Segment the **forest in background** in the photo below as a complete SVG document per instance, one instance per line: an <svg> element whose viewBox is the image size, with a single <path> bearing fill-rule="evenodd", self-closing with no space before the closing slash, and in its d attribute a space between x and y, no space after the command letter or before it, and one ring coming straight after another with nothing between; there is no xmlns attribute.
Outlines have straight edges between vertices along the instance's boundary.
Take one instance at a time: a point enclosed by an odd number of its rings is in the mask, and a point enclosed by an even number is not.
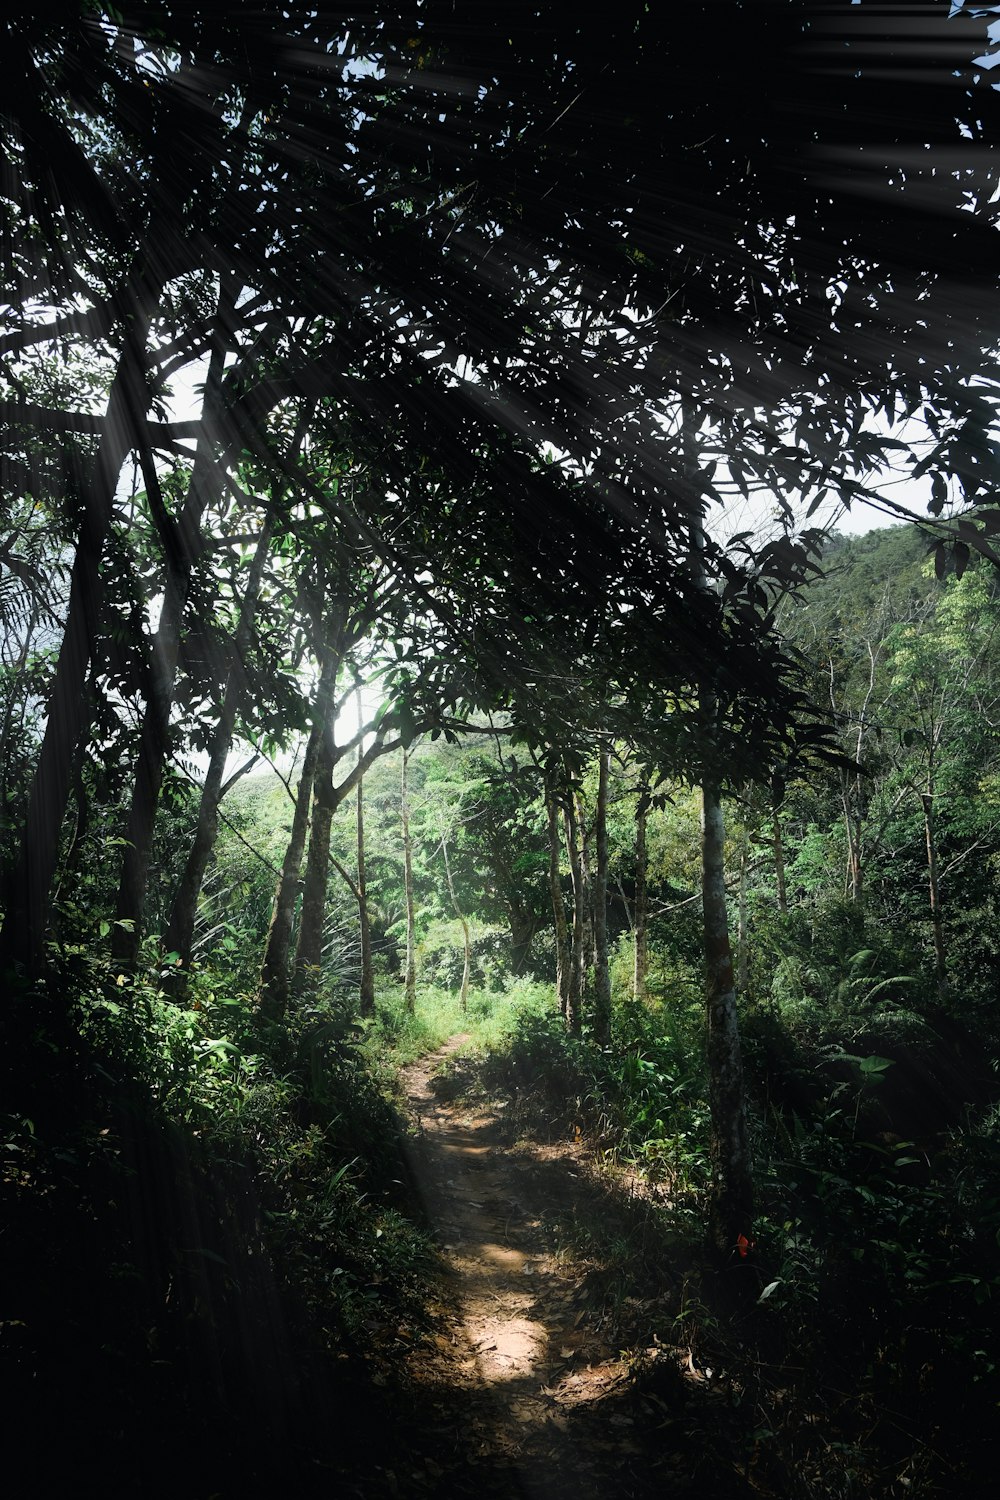
<svg viewBox="0 0 1000 1500"><path fill-rule="evenodd" d="M41 1102L8 1117L5 1141L15 1295L5 1348L27 1432L67 1400L75 1463L121 1434L123 1465L180 1429L183 1473L215 1422L228 1425L221 1471L261 1484L270 1462L246 1431L264 1422L285 1478L321 1418L300 1384L321 1374L324 1399L341 1401L338 1362L391 1371L420 1325L420 1300L433 1295L433 1254L401 1153L394 1070L462 1030L470 1039L447 1087L507 1098L523 1127L587 1140L609 1168L638 1174L656 1196L640 1232L603 1242L599 1224L573 1228L611 1271L603 1295L614 1318L629 1298L644 1297L639 1340L690 1349L724 1371L739 1454L753 1457L754 1492L840 1496L862 1482L873 1493L974 1493L992 1454L1000 1229L996 895L1000 810L995 714L1000 685L1000 590L987 563L938 578L920 533L902 526L858 539L831 538L819 576L782 619L844 746L844 762L737 787L727 799L725 881L732 926L757 1206L750 1241L719 1264L703 1246L712 1170L704 1016L700 791L688 781L654 778L625 738L599 734L557 794L548 768L497 719L493 732L421 736L374 759L332 819L314 821L300 856L307 877L313 839L326 836L316 961L294 966L279 1014L261 976L298 807L308 801L305 736L272 767L246 743L235 759L184 960L164 942L202 820L204 762L178 763L155 825L144 941L132 970L113 962L108 911L116 893L107 832L127 816L121 788L96 761L81 771L47 987L71 1004L72 1041L48 1019ZM600 1013L597 882L603 882L609 1011ZM369 1430L365 1407L334 1429L339 1464L360 1463L345 1432ZM30 676L8 675L7 722L29 712ZM94 1404L69 1394L84 1367L102 1372ZM270 1300L286 1301L301 1323L290 1337ZM301 945L302 905L290 924L289 954Z"/></svg>
<svg viewBox="0 0 1000 1500"><path fill-rule="evenodd" d="M517 1130L588 1143L640 1217L551 1227L604 1268L594 1294L647 1404L688 1433L691 1483L774 1495L973 1494L988 1474L996 1403L996 1259L1000 1236L996 1101L997 591L994 97L979 10L864 6L689 6L679 28L637 3L589 20L537 0L488 21L473 0L366 12L78 2L9 20L3 83L0 656L5 1311L0 1346L19 1463L39 1495L86 1473L113 1495L194 1485L206 1496L352 1484L358 1494L395 1493L386 1457L434 1438L403 1353L427 1340L441 1273L410 1166L399 1067L467 1032L441 1077L442 1097L494 1099ZM903 473L925 492L921 522L850 541L818 524L825 507L869 500L898 515L884 482ZM653 1349L681 1354L719 1421L691 1425Z"/></svg>

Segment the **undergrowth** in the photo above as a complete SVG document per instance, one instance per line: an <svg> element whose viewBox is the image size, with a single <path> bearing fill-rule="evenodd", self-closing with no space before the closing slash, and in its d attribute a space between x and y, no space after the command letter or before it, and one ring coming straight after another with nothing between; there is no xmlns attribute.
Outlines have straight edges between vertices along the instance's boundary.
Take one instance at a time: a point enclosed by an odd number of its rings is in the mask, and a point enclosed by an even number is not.
<svg viewBox="0 0 1000 1500"><path fill-rule="evenodd" d="M125 975L82 948L56 952L45 985L13 995L5 1018L2 1210L7 1231L0 1239L5 1286L0 1363L33 1494L57 1493L72 1475L100 1476L104 1493L173 1493L185 1475L196 1471L203 1493L265 1493L274 1475L308 1493L318 1473L364 1461L365 1435L381 1424L379 1390L399 1339L419 1337L433 1268L429 1242L407 1215L409 1194L398 1115L367 1064L365 1033L338 996L294 1006L282 1027L261 1026L249 995L236 990L230 976L206 969L196 974L181 1001L155 966ZM44 1436L58 1415L63 1441L57 1450Z"/></svg>
<svg viewBox="0 0 1000 1500"><path fill-rule="evenodd" d="M754 1249L743 1264L720 1274L701 1257L710 1176L698 1009L681 1005L616 1006L611 1046L599 1049L588 1036L571 1036L551 1004L522 1010L474 1066L456 1062L457 1080L507 1098L514 1133L588 1136L597 1158L642 1175L641 1210L613 1222L576 1217L553 1225L556 1237L574 1256L603 1264L608 1294L637 1339L686 1349L693 1376L712 1385L727 1415L719 1430L740 1449L743 1471L760 1493L812 1500L840 1500L857 1495L975 1496L988 1473L1000 1370L997 1306L1000 1295L1000 1117L994 1108L969 1111L963 1121L918 1140L893 1131L893 1099L907 1115L910 1082L891 1082L894 1059L833 1047L828 1035L796 1036L774 1015L748 1027L758 1207ZM672 1277L650 1262L664 1253L672 1257ZM710 1445L723 1438L706 1430L701 1440ZM936 1059L924 1055L921 1066L929 1075Z"/></svg>
<svg viewBox="0 0 1000 1500"><path fill-rule="evenodd" d="M735 1273L710 1272L700 1256L710 1174L700 1007L688 997L615 1005L611 1045L568 1034L547 987L523 981L471 994L464 1012L452 992L424 987L412 1016L398 987L383 986L372 1018L360 1023L340 990L294 1006L282 1027L264 1027L234 976L204 968L179 1001L166 971L123 975L83 948L58 950L44 986L12 995L3 1019L3 1269L7 1292L0 1352L12 1397L7 1413L35 1470L30 1493L53 1493L74 1474L102 1472L106 1493L172 1493L197 1456L204 1492L266 1493L277 1453L285 1483L295 1454L303 1475L350 1469L381 1419L379 1401L399 1349L420 1336L433 1273L429 1242L409 1218L411 1192L393 1087L396 1070L460 1032L468 1038L447 1066L443 1087L505 1096L511 1134L587 1139L622 1187L623 1213L554 1215L549 1226L555 1249L595 1266L595 1290L629 1346L679 1349L691 1378L711 1387L718 1419L697 1440L734 1452L757 1493L803 1500L844 1500L853 1496L975 1496L988 1463L1000 1365L1000 1115L987 1102L914 1129L919 1079L946 1079L947 1050L929 1020L902 1030L895 1012L805 1028L779 1011L759 1009L746 1019L759 1211L753 1251ZM64 1459L45 1441L55 1413L62 1413ZM638 1361L636 1379L654 1397L657 1374Z"/></svg>

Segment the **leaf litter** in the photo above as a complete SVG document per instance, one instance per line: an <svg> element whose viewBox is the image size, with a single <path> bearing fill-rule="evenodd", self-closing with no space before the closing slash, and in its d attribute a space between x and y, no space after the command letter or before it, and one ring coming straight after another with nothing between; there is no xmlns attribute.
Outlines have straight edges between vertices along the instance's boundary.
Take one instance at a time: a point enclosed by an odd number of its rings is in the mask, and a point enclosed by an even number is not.
<svg viewBox="0 0 1000 1500"><path fill-rule="evenodd" d="M639 1405L634 1375L638 1360L672 1359L679 1392L676 1352L644 1335L640 1353L617 1347L612 1320L603 1313L595 1266L554 1245L552 1228L559 1216L602 1211L582 1140L508 1142L504 1115L490 1103L444 1102L434 1087L437 1070L467 1039L460 1038L402 1070L401 1079L414 1129L408 1148L410 1175L439 1248L442 1291L431 1309L432 1331L408 1352L406 1377L419 1406L430 1400L436 1426L435 1493L442 1497L509 1497L513 1500L631 1500L693 1495L705 1479L695 1455L686 1450L682 1402L664 1424L664 1411ZM732 1495L743 1489L734 1473Z"/></svg>

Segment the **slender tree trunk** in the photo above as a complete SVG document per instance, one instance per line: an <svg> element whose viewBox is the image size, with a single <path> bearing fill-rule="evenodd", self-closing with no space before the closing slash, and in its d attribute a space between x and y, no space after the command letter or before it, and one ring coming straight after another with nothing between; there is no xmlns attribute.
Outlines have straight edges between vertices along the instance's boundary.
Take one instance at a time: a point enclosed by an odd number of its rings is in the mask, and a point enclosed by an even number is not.
<svg viewBox="0 0 1000 1500"><path fill-rule="evenodd" d="M635 857L636 861L634 931L635 954L633 980L633 999L638 1003L645 1002L648 968L647 863L646 830L649 792L648 785L642 785L635 815L636 835Z"/></svg>
<svg viewBox="0 0 1000 1500"><path fill-rule="evenodd" d="M56 889L54 903L58 903L59 893L64 883L72 885L84 877L83 866L83 854L84 842L91 822L89 801L83 775L83 756L77 756L73 780L73 797L75 808L73 827L60 872L60 882Z"/></svg>
<svg viewBox="0 0 1000 1500"><path fill-rule="evenodd" d="M705 767L702 790L702 891L706 992L706 1054L710 1116L710 1147L713 1179L709 1210L708 1241L716 1256L725 1261L748 1254L752 1245L753 1195L752 1168L747 1130L744 1081L725 884L725 838L720 782L718 778L720 705L715 685L710 679L701 685L699 715ZM700 526L692 539L692 569L701 587L707 589L703 555L706 537ZM684 433L689 474L697 470L693 424L685 421Z"/></svg>
<svg viewBox="0 0 1000 1500"><path fill-rule="evenodd" d="M847 863L845 893L853 903L862 900L863 875L863 846L865 817L862 776L857 772L851 777L845 772L841 772L841 789L847 845ZM861 761L868 718L868 708L875 691L878 651L873 650L870 639L864 641L869 657L869 679L859 715L853 758L857 764ZM830 658L830 692L831 706L836 713L834 683L834 662Z"/></svg>
<svg viewBox="0 0 1000 1500"><path fill-rule="evenodd" d="M508 906L508 916L511 939L511 970L514 975L522 974L530 957L532 941L539 926L538 918L534 913L523 908Z"/></svg>
<svg viewBox="0 0 1000 1500"><path fill-rule="evenodd" d="M546 784L545 793L545 802L548 836L548 881L553 913L556 956L556 990L563 1018L568 1020L569 1008L569 987L571 960L567 918L562 888L560 865L560 841L558 821L558 811L553 790Z"/></svg>
<svg viewBox="0 0 1000 1500"><path fill-rule="evenodd" d="M719 1255L731 1256L739 1247L746 1249L751 1239L753 1199L750 1155L747 1136L742 1062L725 889L724 828L719 785L707 781L703 789L702 840L704 933L706 969L707 1051L712 1138L713 1192L710 1213L710 1239Z"/></svg>
<svg viewBox="0 0 1000 1500"><path fill-rule="evenodd" d="M20 846L4 882L4 922L0 946L0 968L14 964L35 973L40 969L51 894L59 858L61 830L71 788L74 761L88 722L86 683L100 616L100 564L111 526L114 497L123 463L136 442L146 442L145 421L150 401L145 379L145 345L162 284L160 277L148 278L143 270L133 280L124 298L126 338L109 396L102 435L89 481L81 485L81 511L79 535L71 573L65 624L47 709L46 726L31 789Z"/></svg>
<svg viewBox="0 0 1000 1500"><path fill-rule="evenodd" d="M217 840L219 806L223 795L224 773L232 745L236 721L245 693L246 684L243 663L248 648L272 535L272 521L269 515L264 521L252 562L234 640L235 665L228 675L219 719L212 738L209 763L199 805L198 821L194 839L174 900L164 940L165 949L176 953L184 970L189 966L199 898L206 870Z"/></svg>
<svg viewBox="0 0 1000 1500"><path fill-rule="evenodd" d="M573 920L566 1006L565 1012L568 1026L573 1033L578 1032L580 1027L583 991L584 948L584 885L577 831L577 823L572 798L568 796L564 805L565 833L567 851L570 867L573 896Z"/></svg>
<svg viewBox="0 0 1000 1500"><path fill-rule="evenodd" d="M582 953L581 958L581 1004L587 1003L595 966L594 892L590 856L590 842L587 831L585 810L582 798L579 793L573 793L573 801L579 851L581 886Z"/></svg>
<svg viewBox="0 0 1000 1500"><path fill-rule="evenodd" d="M21 699L22 731L24 709L20 691L20 686L32 649L38 627L41 620L41 609L34 604L24 625L17 662L13 664L7 679L10 685L5 697L2 727L0 731L0 803L9 817L13 807L13 790L7 780L8 771L12 766L12 749L15 742L22 740L22 734L15 730L13 721L16 703Z"/></svg>
<svg viewBox="0 0 1000 1500"><path fill-rule="evenodd" d="M279 494L264 514L260 533L251 563L233 641L233 664L227 676L219 720L212 738L209 763L199 805L199 815L194 840L173 902L164 942L165 949L178 953L182 969L189 967L199 899L207 867L215 847L218 833L218 810L228 784L224 782L224 773L232 745L236 722L247 693L246 657L250 644L265 570L270 553ZM312 410L311 404L300 418L292 442L291 459L298 457Z"/></svg>
<svg viewBox="0 0 1000 1500"><path fill-rule="evenodd" d="M779 912L783 915L787 914L788 907L783 839L777 805L773 811L773 825L772 844L774 859L777 903Z"/></svg>
<svg viewBox="0 0 1000 1500"><path fill-rule="evenodd" d="M309 814L321 743L332 712L338 662L331 652L324 660L314 706L313 722L303 761L291 831L275 895L259 986L258 1003L261 1014L270 1020L281 1020L288 1004L291 939L303 857L309 826Z"/></svg>
<svg viewBox="0 0 1000 1500"><path fill-rule="evenodd" d="M389 748L377 733L367 750L361 747L354 769L337 785L333 785L333 773L343 754L334 743L332 721L328 733L321 738L313 787L313 810L303 886L295 969L299 983L307 988L309 976L318 973L322 960L330 854L332 820L340 806L355 789L370 764ZM342 643L333 652L336 661L335 676L343 657ZM342 642L344 629L341 625L336 637Z"/></svg>
<svg viewBox="0 0 1000 1500"><path fill-rule="evenodd" d="M335 809L331 779L339 756L333 737L332 726L328 720L320 740L314 779L308 849L302 886L302 896L294 967L297 984L303 991L313 989L321 966L327 899L332 821Z"/></svg>
<svg viewBox="0 0 1000 1500"><path fill-rule="evenodd" d="M357 844L358 895L361 955L360 991L359 995L361 1016L371 1016L375 1012L375 994L370 917L367 896L364 821L363 775L359 775L356 788L356 822ZM360 688L356 696L359 731L362 723L362 702ZM358 763L359 769L363 766L364 746L362 738L358 746Z"/></svg>
<svg viewBox="0 0 1000 1500"><path fill-rule="evenodd" d="M405 746L402 751L401 790L401 809L404 855L404 887L406 914L406 952L404 985L406 1009L410 1014L414 1014L416 1007L416 953L412 845L409 814L408 752Z"/></svg>
<svg viewBox="0 0 1000 1500"><path fill-rule="evenodd" d="M595 825L596 862L593 889L594 963L594 1037L600 1047L610 1045L611 1025L611 986L608 953L607 920L607 894L609 857L608 844L607 817L610 750L603 745L599 753L598 788Z"/></svg>
<svg viewBox="0 0 1000 1500"><path fill-rule="evenodd" d="M935 965L936 985L939 999L945 996L947 989L947 972L942 909L934 816L934 771L932 763L928 771L927 790L921 795L924 823L928 871L928 883Z"/></svg>
<svg viewBox="0 0 1000 1500"><path fill-rule="evenodd" d="M737 992L742 995L746 994L748 969L747 895L747 870L749 846L749 839L745 829L740 841L738 876L738 887Z"/></svg>
<svg viewBox="0 0 1000 1500"><path fill-rule="evenodd" d="M460 1006L463 1013L467 1010L467 1006L471 968L471 947L468 923L458 904L453 882L447 847L447 839L443 836L441 845L444 860L447 884L452 905L463 931L464 953L464 964L460 998Z"/></svg>
<svg viewBox="0 0 1000 1500"><path fill-rule="evenodd" d="M222 473L216 458L216 431L232 307L232 295L227 289L220 299L204 396L202 426L185 504L172 536L165 540L167 570L159 623L150 653L149 686L142 726L134 787L126 830L112 939L112 954L118 964L133 966L138 956L156 814L164 769L170 746L170 721L185 609L199 544L201 521L208 506L222 491Z"/></svg>
<svg viewBox="0 0 1000 1500"><path fill-rule="evenodd" d="M845 893L852 902L860 901L862 890L861 816L854 807L850 781L845 773L841 773L842 791L842 803L847 844L847 864L845 884Z"/></svg>
<svg viewBox="0 0 1000 1500"><path fill-rule="evenodd" d="M76 881L86 878L84 864L86 847L85 842L91 819L84 775L87 741L90 735L98 691L98 664L92 660L85 691L86 697L86 711L82 736L73 759L72 795L75 806L73 826L58 872L52 898L53 905L58 905L62 889L71 889Z"/></svg>

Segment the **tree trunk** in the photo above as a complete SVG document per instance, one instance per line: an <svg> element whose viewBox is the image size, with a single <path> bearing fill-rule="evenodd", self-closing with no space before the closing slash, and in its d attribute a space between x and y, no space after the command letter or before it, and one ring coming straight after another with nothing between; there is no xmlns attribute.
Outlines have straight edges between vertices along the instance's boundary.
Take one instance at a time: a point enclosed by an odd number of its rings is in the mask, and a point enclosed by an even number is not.
<svg viewBox="0 0 1000 1500"><path fill-rule="evenodd" d="M720 784L717 779L719 703L714 684L709 679L701 688L699 716L705 766L702 789L702 893L706 991L706 1060L708 1076L712 1178L708 1231L709 1246L725 1263L746 1255L752 1246L753 1182L746 1121L745 1094L725 884L725 837ZM705 533L700 528L693 537L692 566L702 587L707 587L703 559Z"/></svg>
<svg viewBox="0 0 1000 1500"><path fill-rule="evenodd" d="M13 810L16 794L13 787L8 781L8 774L13 765L12 751L15 743L22 744L24 739L24 702L20 689L42 615L41 607L33 603L24 626L17 660L11 667L6 677L9 686L5 696L2 727L0 731L0 805L9 817ZM15 707L21 700L20 724L15 730L14 721Z"/></svg>
<svg viewBox="0 0 1000 1500"><path fill-rule="evenodd" d="M546 784L545 793L545 804L548 834L548 882L553 911L556 957L556 990L562 1015L568 1021L569 1011L569 988L571 961L568 926L560 872L560 842L558 822L558 811L553 790Z"/></svg>
<svg viewBox="0 0 1000 1500"><path fill-rule="evenodd" d="M178 524L164 539L167 567L160 618L150 654L148 697L142 723L135 781L126 830L112 939L112 956L121 966L133 966L138 955L157 807L170 741L170 722L184 614L199 543L200 523L208 506L222 491L222 474L215 457L217 420L221 401L220 390L227 349L227 331L231 317L231 293L226 291L221 295L205 388L201 430L187 494Z"/></svg>
<svg viewBox="0 0 1000 1500"><path fill-rule="evenodd" d="M846 773L841 772L842 790L842 802L847 843L847 863L845 885L845 894L853 902L860 902L862 890L862 823L861 816L852 805L852 796L851 785Z"/></svg>
<svg viewBox="0 0 1000 1500"><path fill-rule="evenodd" d="M574 815L577 831L581 884L581 900L580 904L582 927L581 973L581 1006L588 999L595 966L595 950L594 897L590 858L590 843L587 832L585 810L582 798L578 792L573 794Z"/></svg>
<svg viewBox="0 0 1000 1500"><path fill-rule="evenodd" d="M928 881L935 965L936 986L939 999L943 999L947 990L947 973L939 872L933 811L934 791L932 767L928 774L928 790L921 795L924 822L928 872Z"/></svg>
<svg viewBox="0 0 1000 1500"><path fill-rule="evenodd" d="M343 753L334 743L331 724L329 741L321 740L313 789L313 813L303 886L295 970L300 982L304 983L310 974L318 973L322 959L328 874L331 863L330 852L332 820L340 806L355 789L364 773L379 756L399 744L398 739L388 746L378 734L369 748L361 753L353 769L340 784L333 786L333 772ZM338 664L342 657L337 653Z"/></svg>
<svg viewBox="0 0 1000 1500"><path fill-rule="evenodd" d="M68 840L58 873L52 896L52 905L57 907L63 887L70 890L77 881L86 879L86 858L93 858L92 851L87 851L85 840L91 824L91 814L84 776L86 757L85 747L91 733L98 691L98 663L92 661L85 688L86 710L83 722L83 734L73 759L72 794L75 810L72 832Z"/></svg>
<svg viewBox="0 0 1000 1500"><path fill-rule="evenodd" d="M583 988L584 946L584 886L573 799L568 795L564 806L565 834L573 894L573 922L565 1015L569 1029L575 1034L580 1028Z"/></svg>
<svg viewBox="0 0 1000 1500"><path fill-rule="evenodd" d="M309 841L302 887L302 896L294 967L297 985L305 992L314 989L321 965L326 912L332 821L335 809L332 784L333 772L339 757L329 718L320 739L314 776Z"/></svg>
<svg viewBox="0 0 1000 1500"><path fill-rule="evenodd" d="M358 896L361 954L361 966L359 999L361 1016L372 1016L375 1010L375 994L370 917L367 898L364 824L363 775L359 775L356 790ZM362 706L360 688L356 696L359 732L362 724ZM364 760L363 737L358 744L358 766L362 768Z"/></svg>
<svg viewBox="0 0 1000 1500"><path fill-rule="evenodd" d="M710 1211L710 1237L715 1251L729 1258L740 1248L745 1252L751 1241L753 1198L750 1156L747 1137L742 1062L725 889L724 828L719 785L707 781L703 790L702 841L704 935L706 970L707 1051L712 1142L713 1190Z"/></svg>
<svg viewBox="0 0 1000 1500"><path fill-rule="evenodd" d="M309 813L321 743L331 714L338 662L332 652L324 660L314 706L313 722L303 762L291 831L274 900L258 993L258 1008L266 1019L281 1021L288 1004L291 938L303 856L309 825Z"/></svg>
<svg viewBox="0 0 1000 1500"><path fill-rule="evenodd" d="M205 874L218 835L218 810L222 798L225 767L231 750L236 720L245 692L244 660L248 647L272 534L272 521L270 515L265 519L252 562L234 640L235 665L228 675L218 723L212 737L209 763L199 805L198 821L194 839L173 903L164 942L167 951L176 952L183 970L189 967L199 898Z"/></svg>
<svg viewBox="0 0 1000 1500"><path fill-rule="evenodd" d="M607 893L609 854L608 847L607 816L610 750L602 745L599 754L599 774L595 826L596 861L593 888L594 966L594 1037L599 1046L606 1047L610 1044L611 1026L611 988L608 953L607 920Z"/></svg>
<svg viewBox="0 0 1000 1500"><path fill-rule="evenodd" d="M841 771L841 792L847 842L847 863L845 893L852 902L860 902L862 897L863 875L863 848L865 813L862 775L857 771L852 777ZM878 651L874 650L869 639L864 642L869 658L869 678L865 694L857 720L858 727L854 748L854 760L858 765L861 761L868 717L868 708L875 691ZM835 669L832 656L830 662L830 698L832 710L837 711L834 685Z"/></svg>
<svg viewBox="0 0 1000 1500"><path fill-rule="evenodd" d="M415 922L412 853L412 842L409 817L408 754L405 746L402 751L401 792L401 809L404 855L404 885L406 916L406 953L404 986L406 1009L411 1014L415 1014L416 1002Z"/></svg>
<svg viewBox="0 0 1000 1500"><path fill-rule="evenodd" d="M647 785L642 785L635 815L636 835L635 857L636 861L634 931L635 954L633 980L633 998L638 1004L645 1001L648 970L647 866L646 831L649 789Z"/></svg>
<svg viewBox="0 0 1000 1500"><path fill-rule="evenodd" d="M509 921L511 940L511 970L514 975L522 974L530 956L532 940L539 927L538 918L530 911L509 908Z"/></svg>
<svg viewBox="0 0 1000 1500"><path fill-rule="evenodd" d="M467 1010L467 1006L471 967L471 948L468 922L458 905L453 882L447 848L447 839L443 836L441 845L445 866L447 885L453 908L462 928L464 945L464 966L460 997L460 1007L463 1013Z"/></svg>
<svg viewBox="0 0 1000 1500"><path fill-rule="evenodd" d="M738 994L745 995L747 986L748 968L747 897L747 871L749 847L749 838L745 828L740 843L738 878L738 889L737 978L736 985Z"/></svg>
<svg viewBox="0 0 1000 1500"><path fill-rule="evenodd" d="M51 895L59 858L60 836L72 782L74 761L88 721L86 684L100 613L100 564L110 528L118 479L126 457L137 441L145 441L144 426L150 400L145 379L145 345L162 284L162 273L150 280L140 271L124 295L126 338L109 396L102 435L89 482L83 486L79 538L71 572L65 624L46 714L46 726L31 789L20 846L4 881L4 922L0 944L0 968L14 964L36 974L41 966Z"/></svg>
<svg viewBox="0 0 1000 1500"><path fill-rule="evenodd" d="M777 902L779 912L783 915L787 914L788 909L783 838L780 823L778 808L776 805L773 810L773 830L772 843L774 859Z"/></svg>

